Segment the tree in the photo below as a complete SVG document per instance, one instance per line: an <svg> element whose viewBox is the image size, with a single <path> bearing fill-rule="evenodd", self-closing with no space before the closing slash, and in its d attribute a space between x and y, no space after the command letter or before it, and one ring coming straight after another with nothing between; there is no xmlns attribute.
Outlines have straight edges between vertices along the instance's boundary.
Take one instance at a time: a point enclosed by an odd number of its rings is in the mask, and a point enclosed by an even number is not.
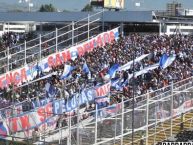
<svg viewBox="0 0 193 145"><path fill-rule="evenodd" d="M22 10L18 9L14 9L12 10L8 10L8 12L25 12Z"/></svg>
<svg viewBox="0 0 193 145"><path fill-rule="evenodd" d="M40 9L38 10L41 12L56 12L57 11L55 7L51 4L44 4L46 5L41 5Z"/></svg>
<svg viewBox="0 0 193 145"><path fill-rule="evenodd" d="M89 12L93 11L93 6L91 4L87 4L81 11L87 11L85 12L91 11Z"/></svg>
<svg viewBox="0 0 193 145"><path fill-rule="evenodd" d="M67 9L63 10L63 12L69 12L69 10L65 10Z"/></svg>

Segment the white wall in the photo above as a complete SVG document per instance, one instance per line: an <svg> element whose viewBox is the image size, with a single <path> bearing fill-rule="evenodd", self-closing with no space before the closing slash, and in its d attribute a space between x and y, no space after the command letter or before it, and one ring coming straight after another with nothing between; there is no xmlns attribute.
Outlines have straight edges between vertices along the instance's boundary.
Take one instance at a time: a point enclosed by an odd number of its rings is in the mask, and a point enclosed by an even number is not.
<svg viewBox="0 0 193 145"><path fill-rule="evenodd" d="M186 16L184 15L189 16L193 16L193 10L189 9L179 9L178 12L181 16Z"/></svg>
<svg viewBox="0 0 193 145"><path fill-rule="evenodd" d="M31 31L35 31L36 30L36 26L34 24L28 25L30 24L26 24L12 23L1 23L3 26L3 30L0 30L0 35L1 35L6 32L10 32L23 33Z"/></svg>
<svg viewBox="0 0 193 145"><path fill-rule="evenodd" d="M169 35L175 34L177 32L174 32L174 30L178 32L179 33L186 35L193 34L193 26L185 26L177 24L175 25L167 25L166 28L166 34Z"/></svg>

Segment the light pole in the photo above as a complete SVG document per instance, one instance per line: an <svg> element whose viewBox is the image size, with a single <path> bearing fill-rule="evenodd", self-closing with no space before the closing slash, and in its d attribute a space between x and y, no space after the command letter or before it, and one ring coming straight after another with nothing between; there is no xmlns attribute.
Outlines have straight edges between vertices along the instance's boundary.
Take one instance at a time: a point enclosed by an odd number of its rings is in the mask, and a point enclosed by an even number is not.
<svg viewBox="0 0 193 145"><path fill-rule="evenodd" d="M28 3L28 12L31 12L31 8L33 7L33 3L31 1L33 0L19 0L20 5L22 3Z"/></svg>

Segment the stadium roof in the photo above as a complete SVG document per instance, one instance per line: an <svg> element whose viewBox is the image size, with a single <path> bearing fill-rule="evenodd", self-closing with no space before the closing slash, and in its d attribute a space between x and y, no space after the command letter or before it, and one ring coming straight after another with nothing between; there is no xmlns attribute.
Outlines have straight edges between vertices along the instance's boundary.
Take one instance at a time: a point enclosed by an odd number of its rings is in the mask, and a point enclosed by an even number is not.
<svg viewBox="0 0 193 145"><path fill-rule="evenodd" d="M0 15L0 22L68 22L77 21L79 20L87 17L89 13L87 12L32 12L28 13L24 12L1 12ZM104 15L100 14L101 21L103 16L105 22L152 22L153 20L152 15L152 11L121 11L117 12L113 11L106 11L105 10ZM91 13L89 14L93 14L95 13Z"/></svg>

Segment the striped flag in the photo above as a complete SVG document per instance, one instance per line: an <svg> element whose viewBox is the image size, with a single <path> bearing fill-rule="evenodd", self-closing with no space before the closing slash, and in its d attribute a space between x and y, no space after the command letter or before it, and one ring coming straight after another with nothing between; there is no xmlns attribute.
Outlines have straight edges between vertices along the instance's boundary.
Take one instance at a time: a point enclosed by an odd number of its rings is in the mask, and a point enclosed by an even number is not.
<svg viewBox="0 0 193 145"><path fill-rule="evenodd" d="M171 65L176 58L176 57L177 56L173 55L168 56L167 54L163 54L163 55L160 60L159 64L161 69L164 69Z"/></svg>

